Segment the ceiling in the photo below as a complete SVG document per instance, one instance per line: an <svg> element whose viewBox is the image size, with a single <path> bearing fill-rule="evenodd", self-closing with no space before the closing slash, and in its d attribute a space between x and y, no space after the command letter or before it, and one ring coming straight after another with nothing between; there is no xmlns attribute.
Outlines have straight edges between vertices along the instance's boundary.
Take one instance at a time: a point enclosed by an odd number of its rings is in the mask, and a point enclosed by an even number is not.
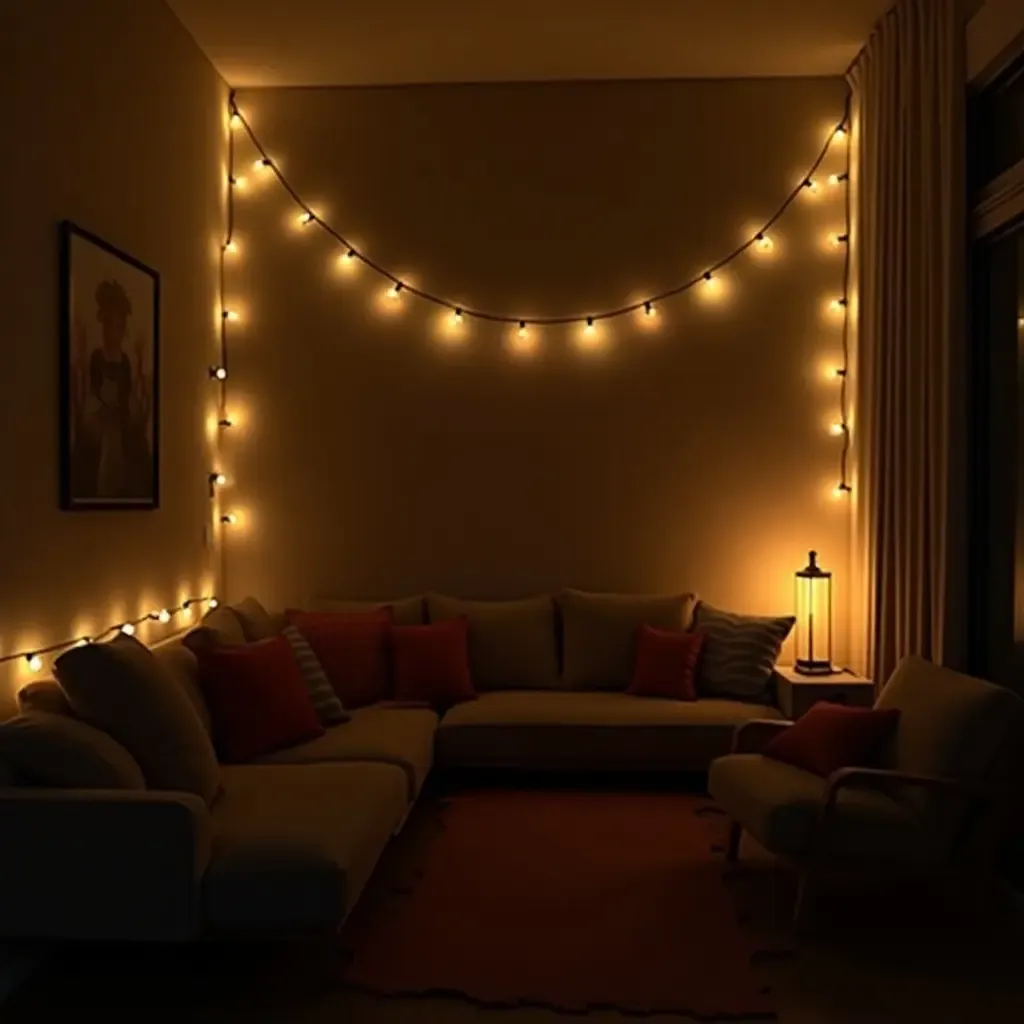
<svg viewBox="0 0 1024 1024"><path fill-rule="evenodd" d="M370 85L449 82L828 75L842 74L893 0L166 0L226 80L235 87Z"/></svg>

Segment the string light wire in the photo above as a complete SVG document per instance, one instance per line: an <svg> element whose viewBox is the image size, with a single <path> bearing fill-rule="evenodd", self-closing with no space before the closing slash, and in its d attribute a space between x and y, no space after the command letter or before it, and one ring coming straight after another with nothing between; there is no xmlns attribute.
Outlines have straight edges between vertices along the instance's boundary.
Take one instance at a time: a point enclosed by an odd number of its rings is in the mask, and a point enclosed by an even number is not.
<svg viewBox="0 0 1024 1024"><path fill-rule="evenodd" d="M520 314L501 314L468 307L410 284L367 255L340 232L316 214L287 179L270 156L238 107L233 92L229 100L231 117L236 116L261 158L262 165L270 171L301 210L304 222L318 225L344 248L348 257L358 260L394 285L394 293L403 292L453 312L460 311L463 317L503 324L547 326L585 322L590 323L624 316L692 289L729 264L759 242L799 197L827 156L833 141L840 135L845 135L849 109L848 104L843 120L834 129L808 172L788 195L774 215L745 242L695 277L683 283L629 304L599 312L542 317L524 317ZM229 155L232 178L234 169L232 145Z"/></svg>

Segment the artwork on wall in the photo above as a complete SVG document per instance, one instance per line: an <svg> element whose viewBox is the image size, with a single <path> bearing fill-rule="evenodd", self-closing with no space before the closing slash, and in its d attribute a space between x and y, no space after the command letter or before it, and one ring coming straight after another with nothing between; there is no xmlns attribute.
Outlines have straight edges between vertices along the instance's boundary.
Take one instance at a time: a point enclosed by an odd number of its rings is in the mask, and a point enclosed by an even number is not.
<svg viewBox="0 0 1024 1024"><path fill-rule="evenodd" d="M61 261L60 400L60 501L63 509L156 509L159 505L159 273L67 220L60 225Z"/></svg>

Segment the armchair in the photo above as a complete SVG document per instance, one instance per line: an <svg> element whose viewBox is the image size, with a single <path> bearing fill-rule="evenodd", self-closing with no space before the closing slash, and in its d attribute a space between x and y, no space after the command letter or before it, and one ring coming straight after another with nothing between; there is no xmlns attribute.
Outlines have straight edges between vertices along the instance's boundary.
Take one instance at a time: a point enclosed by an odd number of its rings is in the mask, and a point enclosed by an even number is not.
<svg viewBox="0 0 1024 1024"><path fill-rule="evenodd" d="M878 767L846 767L825 778L762 756L767 740L792 723L756 720L741 725L735 732L731 753L712 762L708 784L711 795L732 819L726 859L735 861L744 829L769 851L795 863L801 871L795 917L797 928L804 926L810 892L825 874L837 871L933 871L941 876L955 875L962 891L982 895L991 881L1010 774L1024 725L1024 702L1011 691L910 656L899 664L874 705L900 710L898 730Z"/></svg>

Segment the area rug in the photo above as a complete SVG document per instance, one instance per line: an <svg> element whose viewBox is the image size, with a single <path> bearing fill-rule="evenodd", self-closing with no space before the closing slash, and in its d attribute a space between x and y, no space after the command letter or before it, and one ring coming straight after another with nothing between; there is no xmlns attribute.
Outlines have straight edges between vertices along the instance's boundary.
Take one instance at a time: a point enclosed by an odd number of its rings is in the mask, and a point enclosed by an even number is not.
<svg viewBox="0 0 1024 1024"><path fill-rule="evenodd" d="M341 937L348 959L343 982L379 995L457 995L486 1006L538 1005L569 1012L611 1009L634 1014L679 1013L712 1020L774 1016L771 990L750 965L758 945L741 922L736 893L723 868L727 821L706 799L678 793L648 793L479 790L454 795L440 813L439 826L425 844L416 879L384 901L360 902Z"/></svg>

